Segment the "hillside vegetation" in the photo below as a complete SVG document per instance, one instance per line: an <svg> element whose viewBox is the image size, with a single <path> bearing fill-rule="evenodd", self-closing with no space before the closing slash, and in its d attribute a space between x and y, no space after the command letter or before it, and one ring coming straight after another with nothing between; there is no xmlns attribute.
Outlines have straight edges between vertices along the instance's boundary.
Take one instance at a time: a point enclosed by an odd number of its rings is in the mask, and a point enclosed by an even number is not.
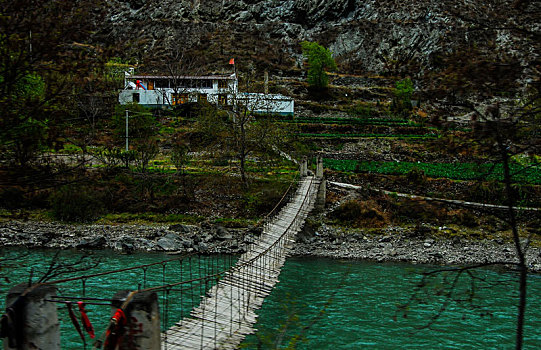
<svg viewBox="0 0 541 350"><path fill-rule="evenodd" d="M154 222L224 222L245 227L268 212L297 175L297 164L284 158L284 153L295 159L323 155L328 179L396 192L505 205L508 201L508 181L516 205L540 207L541 192L539 159L539 44L533 2L507 1L490 2L419 2L412 5L394 1L334 1L314 3L305 1L230 1L223 7L219 1L122 1L68 4L46 1L41 8L31 1L2 2L0 47L3 59L0 64L2 99L0 200L3 218L51 218L70 221L111 221L144 220ZM241 138L231 110L204 103L179 106L169 109L148 110L138 105L118 106L117 93L123 86L124 71L133 68L142 73L171 74L232 73L228 60L234 57L242 91L263 92L263 71L270 72L269 91L295 98L295 117L261 116L249 118ZM357 212L375 218L376 226L404 221L456 222L475 226L482 223L478 213L463 211L439 215L436 207L407 208L393 198L374 197L367 191ZM324 80L315 80L310 70L314 65L301 43L310 48L318 41L325 53ZM329 192L329 211L346 203L347 195ZM130 117L130 147L125 151L125 109ZM342 225L349 225L342 215L338 217ZM54 21L46 13L59 13ZM18 9L28 7L28 17Z"/></svg>

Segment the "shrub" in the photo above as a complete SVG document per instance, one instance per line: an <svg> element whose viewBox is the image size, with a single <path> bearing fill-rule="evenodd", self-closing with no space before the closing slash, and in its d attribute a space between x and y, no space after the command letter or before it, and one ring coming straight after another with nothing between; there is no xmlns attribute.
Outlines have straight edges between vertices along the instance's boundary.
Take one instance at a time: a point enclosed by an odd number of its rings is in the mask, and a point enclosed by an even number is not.
<svg viewBox="0 0 541 350"><path fill-rule="evenodd" d="M368 119L372 117L373 116L373 112L370 106L360 105L362 104L358 104L353 106L348 110L348 115L361 118L364 119Z"/></svg>
<svg viewBox="0 0 541 350"><path fill-rule="evenodd" d="M365 201L351 200L342 204L331 214L331 218L338 220L342 224L354 227L381 227L385 225L389 222L389 214L382 211L380 205L372 200Z"/></svg>
<svg viewBox="0 0 541 350"><path fill-rule="evenodd" d="M505 198L504 185L495 181L484 181L480 182L475 182L471 187L469 192L471 200L486 203L505 203Z"/></svg>
<svg viewBox="0 0 541 350"><path fill-rule="evenodd" d="M271 212L272 209L279 203L287 189L288 184L284 183L274 182L271 186L265 187L258 191L254 193L254 191L245 195L245 210L253 215L259 216L260 215L265 215Z"/></svg>
<svg viewBox="0 0 541 350"><path fill-rule="evenodd" d="M475 214L468 210L463 209L459 209L459 210L449 212L449 220L454 220L457 224L472 228L475 227L479 226L479 223L478 218Z"/></svg>
<svg viewBox="0 0 541 350"><path fill-rule="evenodd" d="M233 159L232 157L225 155L227 156L219 156L213 159L211 163L212 166L218 166L220 167L229 166Z"/></svg>
<svg viewBox="0 0 541 350"><path fill-rule="evenodd" d="M121 148L116 147L112 148L98 147L90 150L90 154L94 156L102 165L109 169L117 167L122 166L131 162L136 159L136 155L135 151L126 151Z"/></svg>
<svg viewBox="0 0 541 350"><path fill-rule="evenodd" d="M86 222L94 220L100 216L103 212L103 204L99 197L97 196L95 191L86 187L73 185L66 185L61 188L51 196L51 200L53 215L58 220L73 222Z"/></svg>
<svg viewBox="0 0 541 350"><path fill-rule="evenodd" d="M413 167L406 175L407 181L411 184L419 185L423 185L426 183L426 179L425 172L417 167Z"/></svg>
<svg viewBox="0 0 541 350"><path fill-rule="evenodd" d="M13 186L11 187L6 187L0 190L0 203L2 203L1 207L8 209L14 209L22 207L26 201L25 196L25 191L21 187L17 186Z"/></svg>
<svg viewBox="0 0 541 350"><path fill-rule="evenodd" d="M432 203L417 199L406 199L395 202L392 210L396 217L402 220L412 222L441 223L439 222L445 223L447 219L447 210L441 205L437 203Z"/></svg>

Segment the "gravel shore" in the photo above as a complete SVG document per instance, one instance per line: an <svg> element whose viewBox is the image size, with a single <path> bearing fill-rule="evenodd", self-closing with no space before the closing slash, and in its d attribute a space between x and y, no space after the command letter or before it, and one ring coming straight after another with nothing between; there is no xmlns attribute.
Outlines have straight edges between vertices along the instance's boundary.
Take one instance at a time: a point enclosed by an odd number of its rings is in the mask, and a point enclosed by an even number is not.
<svg viewBox="0 0 541 350"><path fill-rule="evenodd" d="M447 239L424 237L415 237L406 229L399 227L390 227L383 229L383 236L371 236L360 233L344 232L341 228L324 226L319 227L312 237L299 237L293 252L297 255L352 259L361 259L381 262L388 261L417 263L422 264L461 265L492 263L512 263L517 261L514 245L510 242L505 242L501 240L479 240ZM541 248L531 247L526 252L529 269L534 272L541 272Z"/></svg>
<svg viewBox="0 0 541 350"><path fill-rule="evenodd" d="M170 253L198 252L203 253L243 253L250 243L254 242L259 233L255 230L234 230L212 225L193 226L189 225L152 226L146 225L72 225L59 223L24 221L9 221L0 223L0 246L5 247L15 247L65 249L112 249L126 253L138 251L164 251ZM400 227L388 227L382 230L382 235L364 235L362 231L356 232L347 231L341 228L322 225L310 234L305 233L300 234L291 254L299 256L310 256L347 259L363 259L382 262L387 261L397 261L425 264L460 265L499 262L511 263L517 260L513 244L499 240L479 240L443 239L412 236L408 230ZM531 247L527 251L527 259L530 271L541 272L541 248Z"/></svg>

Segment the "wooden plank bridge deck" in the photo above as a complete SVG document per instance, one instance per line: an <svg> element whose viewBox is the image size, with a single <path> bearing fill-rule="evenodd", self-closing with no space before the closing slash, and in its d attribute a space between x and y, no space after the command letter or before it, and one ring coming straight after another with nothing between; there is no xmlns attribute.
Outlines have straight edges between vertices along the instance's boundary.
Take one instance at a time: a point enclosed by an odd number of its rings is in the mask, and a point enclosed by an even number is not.
<svg viewBox="0 0 541 350"><path fill-rule="evenodd" d="M247 334L253 333L257 316L255 311L260 308L264 300L278 281L278 277L289 249L294 240L296 234L302 227L309 212L313 209L320 181L312 176L301 178L299 186L294 196L273 220L265 224L261 236L239 260L231 270L223 274L217 283L202 298L201 304L191 312L191 318L181 320L162 335L162 349L236 349Z"/></svg>

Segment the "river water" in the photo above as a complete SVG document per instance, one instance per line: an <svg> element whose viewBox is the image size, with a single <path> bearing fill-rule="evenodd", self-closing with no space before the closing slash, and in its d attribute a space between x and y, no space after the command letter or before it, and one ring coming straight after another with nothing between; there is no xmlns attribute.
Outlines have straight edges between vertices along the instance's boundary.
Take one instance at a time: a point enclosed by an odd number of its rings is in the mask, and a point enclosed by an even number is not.
<svg viewBox="0 0 541 350"><path fill-rule="evenodd" d="M517 276L511 272L483 269L476 270L471 275L463 274L457 279L455 273L447 272L437 273L415 294L421 280L421 273L433 271L443 267L405 264L385 264L359 261L312 258L289 258L282 271L279 282L258 313L257 333L246 338L241 348L252 349L294 348L304 349L514 349L514 339L517 292ZM147 269L145 279L139 270L114 276L87 280L85 287L86 296L109 298L120 288L137 288L144 278L148 286L171 282L181 273L192 278L209 271L211 265L227 264L232 257L204 257L190 272L167 265L165 278L162 265ZM55 253L51 250L32 250L27 256L22 249L0 250L3 259L17 257L16 261L2 260L0 276L8 276L9 282L1 281L1 295L0 307L4 308L4 297L8 286L28 281L31 268L35 277L43 274ZM532 274L529 278L529 294L525 333L525 349L541 349L541 276ZM123 255L108 251L92 252L91 261L101 260L100 270L107 270L160 261L171 257L160 253ZM59 303L59 311L63 349L82 349L82 343L69 320L65 307ZM108 306L88 305L89 316L99 335L105 328L111 311ZM60 295L81 295L82 289L81 281L60 286ZM176 308L170 307L166 324L170 325L189 309L189 303ZM61 253L60 259L65 262L77 260L84 253L73 251ZM456 281L451 298L447 298L448 285Z"/></svg>

